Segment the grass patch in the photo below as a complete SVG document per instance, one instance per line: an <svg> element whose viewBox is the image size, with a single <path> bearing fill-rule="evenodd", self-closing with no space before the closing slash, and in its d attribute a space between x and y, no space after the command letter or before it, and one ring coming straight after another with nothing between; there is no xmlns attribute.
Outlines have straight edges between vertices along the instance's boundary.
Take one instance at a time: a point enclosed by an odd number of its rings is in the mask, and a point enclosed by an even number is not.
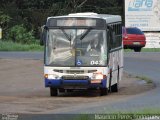
<svg viewBox="0 0 160 120"><path fill-rule="evenodd" d="M142 48L141 52L160 52L160 48ZM129 49L124 49L124 52L133 52L135 50Z"/></svg>
<svg viewBox="0 0 160 120"><path fill-rule="evenodd" d="M123 112L117 112L115 114L160 114L160 108L144 108L144 109L140 109L136 111L132 111L132 112L129 111L129 112L128 111L123 111ZM113 114L114 114L114 113Z"/></svg>
<svg viewBox="0 0 160 120"><path fill-rule="evenodd" d="M104 113L90 114L80 114L78 115L77 113L76 117L72 117L74 118L70 120L141 120L143 118L144 120L144 118L148 120L150 119L148 118L152 118L156 117L160 118L160 108L143 108L145 109L141 109L134 111L127 111L129 110L119 112L115 111L115 112L113 111L109 113L106 113L102 112Z"/></svg>
<svg viewBox="0 0 160 120"><path fill-rule="evenodd" d="M0 41L0 51L43 51L44 47L37 44L23 45L25 44L16 43L5 41Z"/></svg>
<svg viewBox="0 0 160 120"><path fill-rule="evenodd" d="M143 76L136 76L137 79L140 79L146 81L146 83L150 84L151 82L152 84L152 80L150 78Z"/></svg>
<svg viewBox="0 0 160 120"><path fill-rule="evenodd" d="M129 49L124 49L124 52L131 52L135 50Z"/></svg>
<svg viewBox="0 0 160 120"><path fill-rule="evenodd" d="M142 48L142 52L160 52L160 48Z"/></svg>
<svg viewBox="0 0 160 120"><path fill-rule="evenodd" d="M77 115L77 117L73 120L93 120L93 118L94 114L93 116L88 114L80 114L82 115Z"/></svg>
<svg viewBox="0 0 160 120"><path fill-rule="evenodd" d="M151 109L147 108L139 111L137 111L137 114L160 114L160 109L158 108L149 108Z"/></svg>
<svg viewBox="0 0 160 120"><path fill-rule="evenodd" d="M160 116L160 109L158 108L144 108L146 109L137 110L139 111L129 112L124 112L114 113L112 114L117 114L118 118L117 120L123 120L121 119L126 120L136 120L139 119L137 120L145 119L149 120L150 119L156 119L156 117L160 118L159 114Z"/></svg>

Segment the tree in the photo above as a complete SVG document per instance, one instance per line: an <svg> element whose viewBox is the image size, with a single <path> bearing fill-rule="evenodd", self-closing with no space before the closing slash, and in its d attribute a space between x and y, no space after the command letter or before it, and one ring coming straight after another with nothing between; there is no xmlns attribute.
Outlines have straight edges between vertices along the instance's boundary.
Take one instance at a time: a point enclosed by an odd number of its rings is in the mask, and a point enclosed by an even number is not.
<svg viewBox="0 0 160 120"><path fill-rule="evenodd" d="M8 23L10 22L11 18L11 17L5 14L4 15L2 11L0 11L0 27L2 27L5 31L8 27Z"/></svg>
<svg viewBox="0 0 160 120"><path fill-rule="evenodd" d="M81 12L94 12L104 14L117 14L122 15L123 11L122 6L122 0L0 0L1 5L0 6L0 11L3 11L3 18L1 14L1 19L5 20L5 22L3 22L3 27L8 27L10 28L18 24L18 25L23 24L25 28L29 29L27 30L29 31L34 30L34 32L37 39L39 36L40 27L45 24L46 19L50 16L65 15L70 13ZM11 19L12 17L12 21Z"/></svg>

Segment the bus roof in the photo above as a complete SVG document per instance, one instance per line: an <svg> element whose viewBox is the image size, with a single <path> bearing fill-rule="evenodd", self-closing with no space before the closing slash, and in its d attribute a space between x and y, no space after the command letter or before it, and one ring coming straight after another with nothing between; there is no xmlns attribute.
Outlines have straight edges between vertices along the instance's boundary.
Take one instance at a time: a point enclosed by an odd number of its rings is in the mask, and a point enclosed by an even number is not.
<svg viewBox="0 0 160 120"><path fill-rule="evenodd" d="M89 18L97 18L106 20L106 23L111 23L123 21L122 20L120 15L116 15L104 14L99 14L91 12L86 12L84 13L74 13L67 15L63 16L59 16L49 17L47 19L48 22L48 19L54 18L58 18L71 17L83 17L86 18L84 17Z"/></svg>

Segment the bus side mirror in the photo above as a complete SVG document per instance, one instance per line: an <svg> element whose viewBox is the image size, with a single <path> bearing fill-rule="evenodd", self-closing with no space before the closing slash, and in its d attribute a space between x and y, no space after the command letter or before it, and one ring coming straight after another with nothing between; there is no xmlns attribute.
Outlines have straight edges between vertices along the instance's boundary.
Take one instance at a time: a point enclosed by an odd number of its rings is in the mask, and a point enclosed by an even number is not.
<svg viewBox="0 0 160 120"><path fill-rule="evenodd" d="M113 30L112 34L112 38L113 42L114 45L116 43L115 32Z"/></svg>
<svg viewBox="0 0 160 120"><path fill-rule="evenodd" d="M108 47L109 51L112 49L111 42L112 44L111 39L111 35L112 37L111 32L110 33L108 29L107 32L108 38L107 36L108 42Z"/></svg>
<svg viewBox="0 0 160 120"><path fill-rule="evenodd" d="M40 37L41 35L40 40L40 45L43 46L45 42L46 38L46 28L44 24L41 28L41 33Z"/></svg>

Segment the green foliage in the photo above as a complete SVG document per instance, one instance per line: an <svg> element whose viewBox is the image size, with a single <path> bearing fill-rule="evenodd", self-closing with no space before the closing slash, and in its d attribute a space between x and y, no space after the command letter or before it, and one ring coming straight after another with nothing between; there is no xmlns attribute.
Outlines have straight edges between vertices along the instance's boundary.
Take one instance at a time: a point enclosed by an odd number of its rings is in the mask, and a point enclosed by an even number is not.
<svg viewBox="0 0 160 120"><path fill-rule="evenodd" d="M149 83L153 83L151 79L145 76L136 76L136 78L146 81L146 83L151 84Z"/></svg>
<svg viewBox="0 0 160 120"><path fill-rule="evenodd" d="M26 45L18 43L14 43L10 41L6 41L2 40L4 41L0 41L0 51L43 51L44 48L42 46L35 44Z"/></svg>
<svg viewBox="0 0 160 120"><path fill-rule="evenodd" d="M31 44L36 43L36 40L34 36L33 35L33 31L27 31L27 29L23 26L25 25L16 25L12 27L9 31L8 35L8 39L13 41L14 42L20 43L23 44Z"/></svg>
<svg viewBox="0 0 160 120"><path fill-rule="evenodd" d="M2 13L4 12L0 11L0 24L1 26L6 23L9 23L11 19L8 15Z"/></svg>
<svg viewBox="0 0 160 120"><path fill-rule="evenodd" d="M142 51L140 52L160 52L160 48L142 48ZM131 49L124 49L124 52L133 52L133 50Z"/></svg>
<svg viewBox="0 0 160 120"><path fill-rule="evenodd" d="M6 30L8 27L8 25L11 19L11 17L5 14L1 11L0 12L0 27L4 30Z"/></svg>
<svg viewBox="0 0 160 120"><path fill-rule="evenodd" d="M117 14L122 15L123 13L123 4L122 0L1 0L0 11L0 25L3 29L3 36L5 39L9 39L15 42L26 44L35 43L39 43L34 39L40 39L40 36L41 26L45 24L47 17L52 16L65 15L70 13L81 12L93 12L105 14ZM22 25L19 24L24 24Z"/></svg>

